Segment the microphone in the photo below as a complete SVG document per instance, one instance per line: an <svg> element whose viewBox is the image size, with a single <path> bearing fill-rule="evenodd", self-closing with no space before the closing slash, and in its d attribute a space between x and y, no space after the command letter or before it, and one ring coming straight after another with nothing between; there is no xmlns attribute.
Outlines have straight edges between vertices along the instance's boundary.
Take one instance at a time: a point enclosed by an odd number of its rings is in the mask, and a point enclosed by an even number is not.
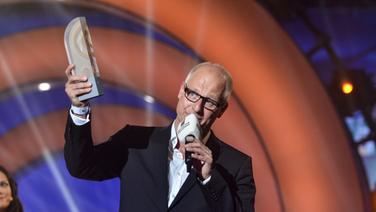
<svg viewBox="0 0 376 212"><path fill-rule="evenodd" d="M186 150L185 153L185 161L187 169L187 172L190 172L192 170L193 164L192 152ZM193 135L190 135L186 136L185 140L185 144L192 143L194 141L195 137Z"/></svg>
<svg viewBox="0 0 376 212"><path fill-rule="evenodd" d="M197 118L194 114L190 114L185 117L185 118L183 122L179 125L177 131L177 135L179 142L182 142L186 144L194 141L194 139L200 139L201 135L201 129ZM185 162L187 166L187 170L189 173L192 169L193 165L192 156L191 157L192 152L186 151L185 154Z"/></svg>

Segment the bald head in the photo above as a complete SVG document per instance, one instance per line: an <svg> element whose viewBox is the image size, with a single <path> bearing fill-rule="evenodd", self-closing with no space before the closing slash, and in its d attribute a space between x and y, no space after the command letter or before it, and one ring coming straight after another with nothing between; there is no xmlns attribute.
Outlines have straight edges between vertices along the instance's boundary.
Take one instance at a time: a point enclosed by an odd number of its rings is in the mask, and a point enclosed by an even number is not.
<svg viewBox="0 0 376 212"><path fill-rule="evenodd" d="M232 92L232 78L228 71L222 65L210 62L203 62L193 67L188 74L185 80L185 83L188 83L192 78L195 75L199 72L205 72L209 74L219 78L222 82L223 79L223 83L224 89L221 96L221 101L227 102ZM205 73L199 73L201 74L199 75L203 74Z"/></svg>

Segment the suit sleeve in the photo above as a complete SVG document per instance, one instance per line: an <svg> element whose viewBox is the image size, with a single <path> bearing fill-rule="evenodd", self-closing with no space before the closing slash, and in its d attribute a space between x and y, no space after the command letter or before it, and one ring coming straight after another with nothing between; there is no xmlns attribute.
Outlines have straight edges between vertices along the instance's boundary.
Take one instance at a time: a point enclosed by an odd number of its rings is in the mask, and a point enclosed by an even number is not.
<svg viewBox="0 0 376 212"><path fill-rule="evenodd" d="M107 179L119 176L122 168L126 162L128 153L127 148L120 135L124 134L126 127L121 130L110 138L109 140L101 144L94 146L93 144L91 132L91 123L89 122L81 126L78 126L74 124L69 114L65 131L65 138L64 155L67 167L71 175L82 179L99 180Z"/></svg>
<svg viewBox="0 0 376 212"><path fill-rule="evenodd" d="M204 195L213 211L224 212L230 212L234 211L241 212L254 212L255 193L256 191L254 180L252 172L251 160L249 157L243 161L238 171L234 177L230 176L230 174L222 167L218 166L213 168L211 179L208 184L202 186Z"/></svg>
<svg viewBox="0 0 376 212"><path fill-rule="evenodd" d="M236 198L237 207L237 211L246 211L253 212L256 210L254 209L255 197L256 189L253 174L252 166L252 162L251 158L247 158L249 159L245 160L237 175L236 179L237 189L238 187Z"/></svg>

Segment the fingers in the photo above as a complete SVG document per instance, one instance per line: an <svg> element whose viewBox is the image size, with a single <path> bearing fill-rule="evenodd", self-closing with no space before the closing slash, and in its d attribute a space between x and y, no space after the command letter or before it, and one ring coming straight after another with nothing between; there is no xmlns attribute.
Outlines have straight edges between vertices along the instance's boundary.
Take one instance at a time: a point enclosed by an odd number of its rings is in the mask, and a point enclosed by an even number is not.
<svg viewBox="0 0 376 212"><path fill-rule="evenodd" d="M65 91L74 106L84 106L85 104L86 103L78 101L78 96L85 94L90 92L92 88L92 84L89 82L87 82L87 77L85 76L78 76L74 74L74 65L70 64L65 71L65 73L67 77L67 81L65 85Z"/></svg>
<svg viewBox="0 0 376 212"><path fill-rule="evenodd" d="M70 66L69 64L65 71L65 73L67 77L68 78L73 75L74 75L73 70L74 72L74 64L70 64Z"/></svg>
<svg viewBox="0 0 376 212"><path fill-rule="evenodd" d="M213 160L212 157L212 151L206 146L203 143L199 142L194 142L185 145L186 150L192 152L192 157L205 163L209 163L211 164Z"/></svg>
<svg viewBox="0 0 376 212"><path fill-rule="evenodd" d="M91 86L92 86L90 82L86 82L78 81L78 80L71 83L68 83L69 88L73 90L77 90L91 88Z"/></svg>
<svg viewBox="0 0 376 212"><path fill-rule="evenodd" d="M77 81L87 81L87 77L84 75L78 76L80 75L75 75L74 71L74 67L76 67L72 64L70 64L65 71L65 73L67 77L69 83L71 83Z"/></svg>
<svg viewBox="0 0 376 212"><path fill-rule="evenodd" d="M82 76L75 75L75 74L74 70L75 66L74 64L71 64L66 68L65 73L67 77L68 81L74 82L75 81L87 81L87 77L84 75L80 75Z"/></svg>
<svg viewBox="0 0 376 212"><path fill-rule="evenodd" d="M188 151L192 152L191 157L196 160L193 160L193 166L198 172L200 179L208 179L211 175L212 166L213 162L213 158L212 151L204 144L199 140L196 139L193 143L186 143L185 146L186 151Z"/></svg>
<svg viewBox="0 0 376 212"><path fill-rule="evenodd" d="M76 98L81 95L87 93L89 93L91 90L91 84L89 83L79 83L77 84L67 85L65 90L69 98L70 96L71 100L72 98Z"/></svg>
<svg viewBox="0 0 376 212"><path fill-rule="evenodd" d="M76 97L85 93L87 93L91 91L92 86L90 82L71 81L70 81L68 81L65 85L65 91L69 97Z"/></svg>
<svg viewBox="0 0 376 212"><path fill-rule="evenodd" d="M211 154L211 150L203 144L201 143L195 142L193 143L189 143L185 145L186 149L189 151L191 151L196 153L197 152L199 154Z"/></svg>
<svg viewBox="0 0 376 212"><path fill-rule="evenodd" d="M69 97L70 96L77 96L77 95L89 92L91 89L92 85L91 83L86 81L86 77L82 78L78 78L74 76L72 76L70 80L69 78L65 85L65 90Z"/></svg>

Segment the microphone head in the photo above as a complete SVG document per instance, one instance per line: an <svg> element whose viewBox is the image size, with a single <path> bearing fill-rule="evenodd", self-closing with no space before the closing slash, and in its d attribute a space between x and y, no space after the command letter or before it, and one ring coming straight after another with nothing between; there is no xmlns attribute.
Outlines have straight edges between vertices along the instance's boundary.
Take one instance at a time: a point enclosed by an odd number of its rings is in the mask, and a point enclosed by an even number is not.
<svg viewBox="0 0 376 212"><path fill-rule="evenodd" d="M177 136L179 141L182 142L186 142L186 140L188 136L196 138L196 139L200 139L201 135L201 130L197 117L193 114L188 114L190 115L186 116L183 122L179 124L177 131ZM191 139L193 138L189 138L187 139Z"/></svg>

